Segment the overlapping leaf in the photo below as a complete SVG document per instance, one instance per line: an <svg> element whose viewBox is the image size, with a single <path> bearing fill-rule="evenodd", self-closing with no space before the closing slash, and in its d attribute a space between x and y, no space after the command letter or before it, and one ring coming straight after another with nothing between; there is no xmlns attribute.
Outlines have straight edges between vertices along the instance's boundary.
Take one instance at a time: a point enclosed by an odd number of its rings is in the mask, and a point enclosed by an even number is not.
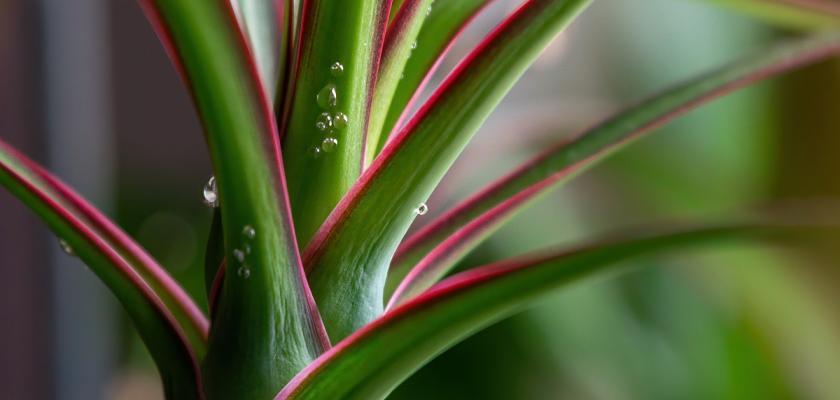
<svg viewBox="0 0 840 400"><path fill-rule="evenodd" d="M378 133L370 133L367 139L367 149L369 154L366 158L366 165L371 164L373 156L378 155L384 147L393 131L400 126L410 114L412 107L442 60L463 30L492 0L436 0L433 5L416 39L417 47L411 51L410 61L404 67L390 102L385 109L387 114Z"/></svg>
<svg viewBox="0 0 840 400"><path fill-rule="evenodd" d="M280 84L286 81L286 67L288 60L288 46L291 41L291 24L292 4L290 0L234 0L232 4L236 12L237 18L242 29L246 34L251 51L266 92L274 104L276 96L283 96L285 88Z"/></svg>
<svg viewBox="0 0 840 400"><path fill-rule="evenodd" d="M522 309L552 290L588 277L617 271L616 263L636 257L654 254L675 248L747 237L776 238L802 238L840 232L840 225L830 223L767 221L760 220L707 226L687 229L672 229L665 233L644 234L628 239L599 242L573 249L506 261L475 269L447 279L416 298L388 312L375 321L336 345L288 384L275 399L382 399L404 379L436 355L484 327Z"/></svg>
<svg viewBox="0 0 840 400"><path fill-rule="evenodd" d="M527 2L493 33L459 67L412 121L385 149L332 214L304 253L307 275L332 340L340 340L380 314L383 307L383 288L391 257L415 216L415 209L426 199L481 124L539 53L590 1L584 0L532 0Z"/></svg>
<svg viewBox="0 0 840 400"><path fill-rule="evenodd" d="M111 290L126 310L155 361L164 383L168 398L189 399L202 399L198 363L206 349L207 321L193 302L169 275L138 245L95 209L58 180L5 144L0 141L0 183L38 215L60 239L66 251L78 256Z"/></svg>
<svg viewBox="0 0 840 400"><path fill-rule="evenodd" d="M382 56L372 100L370 107L370 116L367 127L364 161L364 167L369 166L379 149L378 148L388 110L412 53L419 46L417 37L432 6L433 0L406 0L401 5L394 19L390 24L386 32Z"/></svg>
<svg viewBox="0 0 840 400"><path fill-rule="evenodd" d="M247 46L229 4L225 2L148 0L142 2L189 85L204 126L217 181L228 273L224 278L215 307L208 352L203 369L207 394L213 398L263 398L271 395L292 376L329 346L305 280L291 223L277 130L269 101Z"/></svg>
<svg viewBox="0 0 840 400"><path fill-rule="evenodd" d="M523 209L542 194L560 185L641 135L698 106L758 80L768 78L800 66L815 62L840 53L840 34L828 34L778 47L676 86L634 106L627 110L584 132L572 141L558 145L528 162L503 179L490 185L471 198L442 215L423 229L407 239L397 252L388 279L386 295L394 291L397 285L401 285L393 302L402 301L425 290L446 274L458 261L517 212Z"/></svg>

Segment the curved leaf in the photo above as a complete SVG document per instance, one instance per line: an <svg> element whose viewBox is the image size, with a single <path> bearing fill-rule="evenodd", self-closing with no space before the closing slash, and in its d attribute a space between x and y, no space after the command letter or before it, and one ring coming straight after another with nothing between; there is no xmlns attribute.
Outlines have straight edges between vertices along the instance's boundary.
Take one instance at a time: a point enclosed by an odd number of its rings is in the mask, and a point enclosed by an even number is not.
<svg viewBox="0 0 840 400"><path fill-rule="evenodd" d="M306 245L314 233L361 173L365 130L390 6L392 0L307 0L302 3L301 27L288 122L283 134L285 157L296 232L302 246Z"/></svg>
<svg viewBox="0 0 840 400"><path fill-rule="evenodd" d="M390 295L397 287L394 301L402 301L425 290L442 277L464 256L520 210L544 193L559 186L633 140L663 124L701 105L749 84L831 56L840 52L840 35L832 34L783 45L678 85L634 106L627 110L580 134L572 141L555 146L450 210L410 237L401 245L394 259L386 287L386 295Z"/></svg>
<svg viewBox="0 0 840 400"><path fill-rule="evenodd" d="M785 237L838 232L838 225L760 221L722 224L690 229L670 230L665 233L636 235L632 238L618 241L599 242L568 250L504 261L462 273L440 283L416 298L394 309L338 344L303 371L279 393L276 399L372 399L383 398L403 380L435 356L479 330L528 306L543 295L580 279L617 271L615 263L636 257L650 255L675 248L745 237Z"/></svg>
<svg viewBox="0 0 840 400"><path fill-rule="evenodd" d="M208 352L204 362L205 389L210 398L264 398L271 395L299 370L320 354L329 345L304 277L290 216L277 130L270 104L232 10L227 2L147 0L143 3L165 44L178 52L171 52L186 78L204 126L216 177L224 233L225 257L229 262L215 309ZM259 374L253 372L255 365L260 365Z"/></svg>
<svg viewBox="0 0 840 400"><path fill-rule="evenodd" d="M202 399L198 361L205 350L207 322L186 294L143 250L84 200L42 169L4 143L0 141L0 183L37 214L60 239L66 251L78 256L109 288L126 310L153 358L164 382L168 399Z"/></svg>
<svg viewBox="0 0 840 400"><path fill-rule="evenodd" d="M484 120L544 47L588 4L589 0L530 0L495 31L462 63L412 121L385 149L330 216L304 253L304 262L313 293L323 314L326 327L333 340L340 340L380 314L383 308L383 290L388 267L394 251L416 215L414 211L427 198Z"/></svg>
<svg viewBox="0 0 840 400"><path fill-rule="evenodd" d="M367 127L364 161L364 167L369 166L379 149L377 145L383 132L386 115L404 71L413 53L421 44L416 40L434 0L406 0L401 5L394 19L390 24L386 32L381 62L370 109L370 116ZM424 41L422 47L428 46Z"/></svg>
<svg viewBox="0 0 840 400"><path fill-rule="evenodd" d="M373 147L373 154L366 159L368 165L372 162L372 158L379 154L396 128L400 127L411 111L413 105L417 100L441 62L460 35L474 18L488 5L495 0L435 0L431 13L426 18L416 40L420 44L411 54L410 62L406 64L391 100L387 107L387 114L378 135L368 135L368 146Z"/></svg>

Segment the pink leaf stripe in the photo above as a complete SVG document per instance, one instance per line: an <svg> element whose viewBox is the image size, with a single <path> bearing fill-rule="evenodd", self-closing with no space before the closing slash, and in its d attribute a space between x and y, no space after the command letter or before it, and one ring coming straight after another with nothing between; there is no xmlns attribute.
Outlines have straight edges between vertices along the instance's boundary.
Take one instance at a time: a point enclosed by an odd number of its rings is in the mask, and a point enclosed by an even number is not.
<svg viewBox="0 0 840 400"><path fill-rule="evenodd" d="M261 111L260 116L267 130L274 158L276 173L279 180L277 191L282 199L280 207L285 220L290 222L285 225L287 236L291 242L288 247L294 252L293 256L297 269L295 275L302 294L305 298L307 310L316 338L324 349L328 349L331 345L315 301L306 279L295 231L292 227L293 219L290 206L290 201L280 141L280 135L270 98L261 79L258 69L248 45L245 35L241 28L237 25L237 38L239 42L239 48L247 65L252 88L257 96ZM230 22L236 25L236 18L232 6L228 1L226 8ZM220 272L224 275L224 269Z"/></svg>
<svg viewBox="0 0 840 400"><path fill-rule="evenodd" d="M363 126L367 127L369 125L371 109L377 80L382 63L382 58L386 51L387 41L388 24L392 10L393 0L378 0L380 3L380 10L378 14L378 19L376 23L378 27L374 32L373 43L375 50L372 55L371 74L368 84L365 112L365 121ZM364 155L366 151L368 130L366 128L362 142L361 154ZM361 167L364 170L365 164L364 157L360 157Z"/></svg>
<svg viewBox="0 0 840 400"><path fill-rule="evenodd" d="M137 271L143 278L151 281L164 292L162 294L175 300L169 305L180 308L182 314L188 317L188 321L196 331L200 333L202 338L206 342L209 324L203 313L179 284L140 246L110 220L74 191L54 176L4 142L0 141L0 150L9 154L22 166L31 171L42 180L49 190L53 191L54 195L67 204L57 205L66 208L68 204L86 219L81 221L77 216L72 220L95 231L97 236L109 242L109 246L116 246L123 255L135 261L137 266L142 271ZM43 193L16 172L4 165L4 169L14 176L31 190L36 191L41 198L49 198L51 205L55 205L53 197ZM63 215L70 215L68 211L63 211Z"/></svg>
<svg viewBox="0 0 840 400"><path fill-rule="evenodd" d="M752 219L693 227L679 227L640 233L637 229L630 238L600 240L568 250L544 252L498 262L453 276L403 304L397 306L338 344L302 371L277 395L275 399L303 399L351 397L371 398L386 394L406 377L436 355L480 329L520 310L551 291L571 282L613 270L616 263L673 249L744 238L779 239L798 239L837 233L840 226L823 218L799 218L782 220Z"/></svg>
<svg viewBox="0 0 840 400"><path fill-rule="evenodd" d="M384 132L387 136L389 140L394 137L405 124L412 114L412 110L415 108L423 93L430 83L432 78L439 68L441 64L464 32L481 12L496 0L487 0L470 15L447 40L445 45L440 51L438 56L431 65L404 107L399 117L392 127L391 132Z"/></svg>
<svg viewBox="0 0 840 400"><path fill-rule="evenodd" d="M247 80L255 96L260 111L258 116L262 123L267 136L263 138L269 142L276 170L277 182L277 192L281 199L280 209L286 220L290 222L286 227L286 233L291 243L288 247L294 252L294 260L297 266L296 275L298 284L305 299L311 323L321 345L325 348L329 348L330 343L312 294L305 277L294 229L290 229L292 218L281 147L279 130L269 95L266 90L244 31L237 21L233 7L230 2L225 2L224 6L230 26L234 28L235 37L248 75ZM143 8L179 72L185 77L180 55L164 22L154 3L161 0L138 0ZM189 81L185 79L188 89L193 93ZM220 273L225 274L223 269Z"/></svg>
<svg viewBox="0 0 840 400"><path fill-rule="evenodd" d="M391 299L390 306L419 293L439 279L470 250L488 236L515 213L540 195L566 181L577 173L603 159L614 150L701 105L740 88L795 68L827 58L840 52L840 38L831 35L828 40L818 40L817 44L793 45L793 50L783 47L778 56L759 66L748 62L745 67L740 64L678 86L611 118L578 136L576 140L556 146L520 167L512 173L487 187L441 216L406 240L397 251L393 265L405 268L402 264L420 252L432 248L407 275ZM722 72L725 79L707 85L708 77ZM587 141L597 141L599 136L606 137L595 146L587 145ZM683 91L699 85L699 90ZM656 107L656 112L647 112L651 106ZM658 104L663 98L666 102L664 106ZM676 92L678 97L669 97ZM405 271L392 271L399 274ZM564 162L558 162L564 156Z"/></svg>
<svg viewBox="0 0 840 400"><path fill-rule="evenodd" d="M28 192L33 195L53 213L75 230L111 264L149 304L170 329L169 333L180 343L183 356L188 357L194 376L194 380L198 386L197 393L201 393L201 379L197 357L183 328L156 292L138 271L125 260L125 255L113 247L114 243L139 261L149 262L138 266L149 269L147 277L162 279L159 283L179 301L178 305L186 309L186 314L195 319L190 321L206 338L207 330L207 322L203 315L180 287L143 251L101 214L36 164L0 140L0 151L5 152L24 168L30 170L37 176L45 180L46 188L37 186L31 179L5 163L0 163L0 168L15 180ZM67 204L84 206L84 211L78 210L87 218L93 216L94 220L86 221L73 213ZM120 298L127 294L117 291L113 293ZM63 193L69 193L71 197L66 197ZM126 309L133 309L126 303ZM128 247L122 241L128 241Z"/></svg>

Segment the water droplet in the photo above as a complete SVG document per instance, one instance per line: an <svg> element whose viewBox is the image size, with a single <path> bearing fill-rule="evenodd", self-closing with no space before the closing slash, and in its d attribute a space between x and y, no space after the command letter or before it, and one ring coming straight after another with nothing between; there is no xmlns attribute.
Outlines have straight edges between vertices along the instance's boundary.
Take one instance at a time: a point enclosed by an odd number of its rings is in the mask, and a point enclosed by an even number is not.
<svg viewBox="0 0 840 400"><path fill-rule="evenodd" d="M310 157L315 158L319 158L321 154L321 150L319 146L312 146L308 151Z"/></svg>
<svg viewBox="0 0 840 400"><path fill-rule="evenodd" d="M211 176L208 181L205 185L203 189L203 201L205 205L211 208L215 208L219 206L219 201L216 180L214 176Z"/></svg>
<svg viewBox="0 0 840 400"><path fill-rule="evenodd" d="M246 255L249 254L251 254L252 249L250 245L246 244L243 247L243 249Z"/></svg>
<svg viewBox="0 0 840 400"><path fill-rule="evenodd" d="M242 233L244 237L245 237L249 239L254 239L256 234L256 230L251 226L250 225L246 225L243 229Z"/></svg>
<svg viewBox="0 0 840 400"><path fill-rule="evenodd" d="M415 50L416 49L418 45L417 41L413 41L410 46L411 50Z"/></svg>
<svg viewBox="0 0 840 400"><path fill-rule="evenodd" d="M427 16L431 14L432 10L432 8L433 8L431 4L427 7L426 14Z"/></svg>
<svg viewBox="0 0 840 400"><path fill-rule="evenodd" d="M429 210L429 209L426 203L420 203L416 209L413 211L419 216L425 215Z"/></svg>
<svg viewBox="0 0 840 400"><path fill-rule="evenodd" d="M245 259L245 254L242 250L236 249L233 251L233 255L236 260L240 262L243 262Z"/></svg>
<svg viewBox="0 0 840 400"><path fill-rule="evenodd" d="M331 108L335 108L337 104L337 89L334 84L330 83L325 86L317 95L316 98L317 104L321 107L325 109Z"/></svg>
<svg viewBox="0 0 840 400"><path fill-rule="evenodd" d="M70 256L74 256L76 255L74 249L63 239L59 239L59 245L63 252L68 255Z"/></svg>
<svg viewBox="0 0 840 400"><path fill-rule="evenodd" d="M333 126L337 129L342 129L346 128L349 123L349 119L347 115L341 112L339 112L335 114L335 115L332 119Z"/></svg>
<svg viewBox="0 0 840 400"><path fill-rule="evenodd" d="M330 70L331 74L335 77L339 77L343 75L344 71L344 66L339 62L335 62L335 63L331 65Z"/></svg>
<svg viewBox="0 0 840 400"><path fill-rule="evenodd" d="M324 152L328 153L332 152L337 148L338 144L338 139L331 137L327 137L322 141L321 148Z"/></svg>
<svg viewBox="0 0 840 400"><path fill-rule="evenodd" d="M237 270L237 274L240 278L244 279L248 279L250 276L251 272L248 266L243 264L243 265L238 268Z"/></svg>

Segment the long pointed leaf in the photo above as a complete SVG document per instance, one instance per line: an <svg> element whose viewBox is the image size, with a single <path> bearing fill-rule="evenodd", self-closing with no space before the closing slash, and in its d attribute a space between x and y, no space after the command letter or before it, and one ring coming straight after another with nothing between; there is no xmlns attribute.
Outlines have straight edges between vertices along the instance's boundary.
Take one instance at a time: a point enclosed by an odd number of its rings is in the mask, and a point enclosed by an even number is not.
<svg viewBox="0 0 840 400"><path fill-rule="evenodd" d="M589 0L530 0L488 37L454 73L400 135L390 143L330 216L304 253L304 259L313 293L324 316L325 325L333 340L340 340L380 314L383 308L383 289L391 257L415 216L415 210L430 194L484 120L544 47L588 4Z"/></svg>
<svg viewBox="0 0 840 400"><path fill-rule="evenodd" d="M202 399L198 361L205 349L207 322L185 293L144 251L91 206L52 176L4 143L0 141L0 183L38 215L60 239L66 251L79 257L111 290L126 310L153 358L164 382L167 398Z"/></svg>
<svg viewBox="0 0 840 400"><path fill-rule="evenodd" d="M667 250L740 238L762 237L773 238L839 232L838 225L760 221L723 224L690 229L670 230L666 233L637 235L633 238L616 241L599 242L569 250L505 261L468 271L440 283L418 297L388 312L380 318L341 342L317 360L286 386L276 399L372 399L383 398L403 380L435 356L479 330L524 308L551 291L584 278L618 271L616 263L636 257L652 255Z"/></svg>
<svg viewBox="0 0 840 400"><path fill-rule="evenodd" d="M370 103L381 51L391 0L307 0L302 3L301 29L290 114L283 138L291 199L297 236L304 246L361 173L365 131Z"/></svg>
<svg viewBox="0 0 840 400"><path fill-rule="evenodd" d="M506 177L488 186L461 204L447 212L406 240L395 256L386 287L386 295L392 293L397 285L401 285L392 301L402 301L425 290L446 274L460 259L519 211L550 189L556 188L618 149L667 122L701 105L754 82L772 77L795 68L824 59L840 52L840 35L828 35L784 45L678 85L635 106L582 133L573 141L555 146L522 166Z"/></svg>
<svg viewBox="0 0 840 400"><path fill-rule="evenodd" d="M418 43L417 38L434 0L406 0L399 9L394 20L390 24L386 33L381 63L378 73L370 111L370 117L367 128L364 164L365 168L369 166L378 151L378 146L389 107L395 94L397 88L403 76L403 72L413 53L419 46L426 47L426 43Z"/></svg>
<svg viewBox="0 0 840 400"><path fill-rule="evenodd" d="M204 363L205 386L209 395L215 398L265 398L329 346L321 322L304 277L290 216L277 130L269 102L229 3L216 1L142 1L161 37L170 49L188 82L204 126L216 177L224 237L227 269L215 309L208 353ZM259 365L260 374L254 373L253 365Z"/></svg>
<svg viewBox="0 0 840 400"><path fill-rule="evenodd" d="M400 127L408 117L414 104L449 50L470 22L488 5L495 0L436 0L430 13L426 18L416 40L420 45L411 54L410 62L405 65L390 103L387 107L387 114L378 135L370 135L368 139L368 146L372 146L373 154L368 156L367 163L371 163L373 157L379 154L395 129ZM377 136L377 141L372 140Z"/></svg>

